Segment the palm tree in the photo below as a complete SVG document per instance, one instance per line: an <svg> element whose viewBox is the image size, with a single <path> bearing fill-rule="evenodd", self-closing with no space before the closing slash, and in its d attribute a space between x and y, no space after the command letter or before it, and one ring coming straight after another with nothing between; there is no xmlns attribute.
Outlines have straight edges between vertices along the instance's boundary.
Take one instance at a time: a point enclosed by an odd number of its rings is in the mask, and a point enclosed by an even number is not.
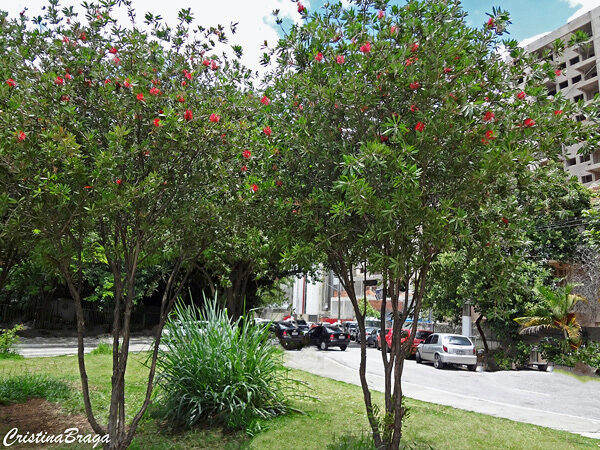
<svg viewBox="0 0 600 450"><path fill-rule="evenodd" d="M538 303L529 311L527 316L513 319L518 323L524 327L520 332L522 334L531 333L535 333L544 328L552 328L561 330L565 338L574 348L578 347L581 341L581 327L577 320L573 309L574 305L580 301L587 301L586 299L578 295L570 293L577 286L574 284L568 284L563 287L559 287L553 290L543 286L539 286L534 290L542 297L542 302Z"/></svg>

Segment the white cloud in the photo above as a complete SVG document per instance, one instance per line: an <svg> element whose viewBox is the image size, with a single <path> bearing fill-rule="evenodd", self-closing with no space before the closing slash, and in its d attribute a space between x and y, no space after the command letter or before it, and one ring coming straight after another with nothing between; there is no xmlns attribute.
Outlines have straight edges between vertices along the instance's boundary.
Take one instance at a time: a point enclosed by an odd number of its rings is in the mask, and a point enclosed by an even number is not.
<svg viewBox="0 0 600 450"><path fill-rule="evenodd" d="M575 8L580 8L576 12L567 19L567 23L571 21L577 17L599 6L600 6L600 0L562 0L569 4L570 7Z"/></svg>
<svg viewBox="0 0 600 450"><path fill-rule="evenodd" d="M545 32L526 38L519 42L519 46L522 47L524 47L535 41L540 38L550 33L548 32Z"/></svg>
<svg viewBox="0 0 600 450"><path fill-rule="evenodd" d="M302 19L297 10L297 4L289 0L262 0L258 1L240 0L226 0L195 2L189 0L131 0L137 14L137 25L142 27L145 13L150 12L161 15L169 25L175 25L178 11L183 8L191 7L197 24L204 26L224 25L227 30L230 23L238 23L236 35L228 34L230 44L241 44L244 49L244 55L241 61L247 66L256 70L260 68L259 59L262 54L261 46L265 40L272 46L279 39L278 28L272 15L273 10L280 9L280 17L290 19L297 23ZM2 2L0 10L9 11L9 17L18 17L19 12L28 7L27 16L32 17L41 14L41 7L47 4L47 0L19 0L11 2ZM79 5L79 0L67 0L61 2L60 6ZM124 21L128 20L125 9L121 8L121 13L117 14L117 18ZM306 7L310 8L309 0L301 1ZM199 6L194 7L194 2Z"/></svg>

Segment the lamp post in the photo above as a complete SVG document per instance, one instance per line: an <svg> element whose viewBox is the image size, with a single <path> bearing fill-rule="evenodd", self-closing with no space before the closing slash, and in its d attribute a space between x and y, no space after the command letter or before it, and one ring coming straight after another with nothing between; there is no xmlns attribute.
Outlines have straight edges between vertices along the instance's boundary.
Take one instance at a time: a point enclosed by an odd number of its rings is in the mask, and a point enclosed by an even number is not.
<svg viewBox="0 0 600 450"><path fill-rule="evenodd" d="M472 337L472 332L471 309L471 303L470 298L464 301L462 309L462 332L461 334L468 337Z"/></svg>

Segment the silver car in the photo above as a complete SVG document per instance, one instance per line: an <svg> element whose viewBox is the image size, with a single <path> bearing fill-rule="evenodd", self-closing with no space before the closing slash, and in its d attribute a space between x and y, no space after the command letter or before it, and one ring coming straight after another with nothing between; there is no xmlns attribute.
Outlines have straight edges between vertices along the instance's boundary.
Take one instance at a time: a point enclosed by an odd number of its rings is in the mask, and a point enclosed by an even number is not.
<svg viewBox="0 0 600 450"><path fill-rule="evenodd" d="M416 362L421 363L424 361L433 361L435 368L442 369L446 364L465 365L472 371L476 371L477 361L476 350L474 344L468 337L456 334L438 333L434 333L418 346L415 354Z"/></svg>

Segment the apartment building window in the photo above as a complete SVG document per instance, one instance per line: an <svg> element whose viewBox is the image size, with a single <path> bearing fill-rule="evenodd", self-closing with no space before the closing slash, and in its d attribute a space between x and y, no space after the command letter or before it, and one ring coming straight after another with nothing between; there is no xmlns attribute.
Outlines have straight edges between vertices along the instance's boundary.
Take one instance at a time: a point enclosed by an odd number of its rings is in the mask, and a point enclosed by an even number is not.
<svg viewBox="0 0 600 450"><path fill-rule="evenodd" d="M574 157L566 160L566 166L568 167L572 166L576 164L576 158Z"/></svg>
<svg viewBox="0 0 600 450"><path fill-rule="evenodd" d="M572 58L569 60L569 64L572 65L577 64L580 60L579 56Z"/></svg>
<svg viewBox="0 0 600 450"><path fill-rule="evenodd" d="M581 177L581 182L584 183L588 183L592 181L592 175L586 175Z"/></svg>
<svg viewBox="0 0 600 450"><path fill-rule="evenodd" d="M574 77L571 80L571 84L574 84L580 81L581 81L581 75L578 75Z"/></svg>
<svg viewBox="0 0 600 450"><path fill-rule="evenodd" d="M565 69L566 67L566 62L564 62L559 65L559 69Z"/></svg>
<svg viewBox="0 0 600 450"><path fill-rule="evenodd" d="M548 94L549 96L553 96L556 95L556 91L557 92L555 88L554 89L548 90Z"/></svg>
<svg viewBox="0 0 600 450"><path fill-rule="evenodd" d="M586 162L590 161L590 155L588 154L589 155L584 155L580 156L580 163Z"/></svg>
<svg viewBox="0 0 600 450"><path fill-rule="evenodd" d="M578 102L579 100L583 100L583 94L580 94L574 97L573 98L573 102Z"/></svg>
<svg viewBox="0 0 600 450"><path fill-rule="evenodd" d="M563 89L567 87L568 85L568 80L564 80L566 81L560 83L559 85L559 89Z"/></svg>

